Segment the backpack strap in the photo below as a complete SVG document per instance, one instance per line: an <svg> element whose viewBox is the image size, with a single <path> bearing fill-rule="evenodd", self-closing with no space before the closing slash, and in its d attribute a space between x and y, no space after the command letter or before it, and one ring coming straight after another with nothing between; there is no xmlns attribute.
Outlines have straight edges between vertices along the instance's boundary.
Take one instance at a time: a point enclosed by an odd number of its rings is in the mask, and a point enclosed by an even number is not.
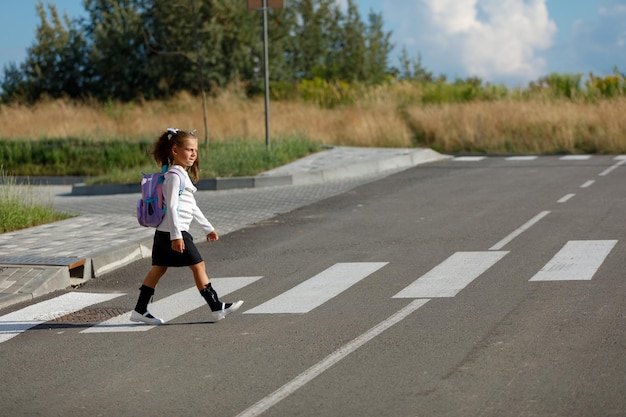
<svg viewBox="0 0 626 417"><path fill-rule="evenodd" d="M170 172L177 175L179 177L180 181L179 194L177 195L181 196L184 190L185 186L185 180L184 176L176 170L172 170L166 165L165 164L162 168L162 173L166 174L164 173Z"/></svg>

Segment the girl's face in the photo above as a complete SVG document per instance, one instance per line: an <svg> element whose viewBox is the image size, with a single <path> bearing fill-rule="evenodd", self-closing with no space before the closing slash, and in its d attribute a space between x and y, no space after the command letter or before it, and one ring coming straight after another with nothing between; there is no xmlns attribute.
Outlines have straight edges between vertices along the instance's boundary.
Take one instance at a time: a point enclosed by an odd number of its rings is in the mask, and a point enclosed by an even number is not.
<svg viewBox="0 0 626 417"><path fill-rule="evenodd" d="M198 143L197 139L191 137L187 137L183 142L182 146L174 145L172 148L172 153L175 165L179 165L186 168L191 167L197 159L198 151Z"/></svg>

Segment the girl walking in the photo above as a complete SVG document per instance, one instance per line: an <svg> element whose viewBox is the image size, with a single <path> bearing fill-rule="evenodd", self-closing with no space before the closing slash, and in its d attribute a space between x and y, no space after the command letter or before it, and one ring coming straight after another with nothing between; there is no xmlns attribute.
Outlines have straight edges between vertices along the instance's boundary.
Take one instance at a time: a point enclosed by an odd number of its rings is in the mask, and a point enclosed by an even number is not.
<svg viewBox="0 0 626 417"><path fill-rule="evenodd" d="M219 237L214 228L199 208L193 195L197 190L190 179L189 173L194 181L198 180L199 163L198 156L198 141L194 133L172 128L168 128L158 139L153 152L153 156L158 165L169 167L163 185L164 204L167 208L164 218L155 231L152 253L152 267L143 282L135 309L131 314L130 320L155 325L164 324L163 320L152 315L148 310L148 304L154 294L156 286L169 267L187 266L191 269L196 286L208 304L216 321L235 311L244 303L240 300L233 303L224 303L220 301L216 292L212 287L206 271L205 264L188 231L192 220L196 220L205 232L207 242L217 241ZM185 184L182 191L181 184Z"/></svg>

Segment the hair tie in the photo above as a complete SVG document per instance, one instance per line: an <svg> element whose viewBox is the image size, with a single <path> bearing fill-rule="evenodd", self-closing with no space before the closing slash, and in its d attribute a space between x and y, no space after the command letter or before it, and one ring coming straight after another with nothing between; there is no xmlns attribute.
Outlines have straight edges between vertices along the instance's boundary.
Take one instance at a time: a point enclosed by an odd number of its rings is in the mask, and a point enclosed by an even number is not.
<svg viewBox="0 0 626 417"><path fill-rule="evenodd" d="M175 128L167 128L168 136L168 141L171 140L172 136L175 136L179 131L179 129Z"/></svg>

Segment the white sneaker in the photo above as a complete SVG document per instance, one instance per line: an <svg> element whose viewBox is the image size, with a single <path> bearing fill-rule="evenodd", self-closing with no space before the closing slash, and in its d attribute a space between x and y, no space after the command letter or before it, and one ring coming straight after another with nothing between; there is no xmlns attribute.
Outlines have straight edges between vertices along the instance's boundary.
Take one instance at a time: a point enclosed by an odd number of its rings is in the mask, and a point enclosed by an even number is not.
<svg viewBox="0 0 626 417"><path fill-rule="evenodd" d="M222 309L214 311L212 311L213 317L214 317L216 321L218 321L224 318L231 313L234 312L239 309L244 302L243 303L242 299L231 304L230 305L226 303L222 303Z"/></svg>
<svg viewBox="0 0 626 417"><path fill-rule="evenodd" d="M164 323L164 320L161 319L153 316L147 311L143 315L134 310L133 310L130 317L130 320L134 322L141 322L152 325L160 325Z"/></svg>

